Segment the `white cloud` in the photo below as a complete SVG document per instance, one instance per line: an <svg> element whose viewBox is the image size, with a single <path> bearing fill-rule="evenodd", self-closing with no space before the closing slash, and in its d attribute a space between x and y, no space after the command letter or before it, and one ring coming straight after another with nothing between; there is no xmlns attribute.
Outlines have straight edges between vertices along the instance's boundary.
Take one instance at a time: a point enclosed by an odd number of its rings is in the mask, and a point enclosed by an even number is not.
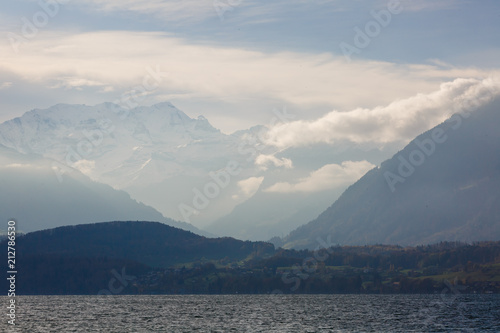
<svg viewBox="0 0 500 333"><path fill-rule="evenodd" d="M88 176L90 176L92 172L95 168L95 161L94 161L82 159L72 165L74 168L78 170L84 174Z"/></svg>
<svg viewBox="0 0 500 333"><path fill-rule="evenodd" d="M410 98L395 101L386 106L370 109L358 108L348 112L333 111L314 121L296 121L278 125L268 131L266 142L271 145L282 147L305 146L317 143L333 143L337 141L346 140L357 143L373 143L406 142L426 130L444 121L454 113L469 107L470 111L500 94L500 78L489 78L484 80L468 79L458 79L441 85L439 90L429 94L418 94Z"/></svg>
<svg viewBox="0 0 500 333"><path fill-rule="evenodd" d="M238 194L233 195L232 198L235 200L241 200L243 201L251 197L257 192L261 185L264 179L263 175L262 177L252 177L242 180L238 181L237 185L239 190Z"/></svg>
<svg viewBox="0 0 500 333"><path fill-rule="evenodd" d="M273 155L269 155L261 154L256 158L255 163L256 165L261 167L263 170L267 170L269 164L273 164L276 167L293 168L293 164L291 160L287 158L284 158L280 159Z"/></svg>
<svg viewBox="0 0 500 333"><path fill-rule="evenodd" d="M42 169L43 167L38 165L30 164L15 163L11 163L11 164L4 165L3 168L22 169Z"/></svg>
<svg viewBox="0 0 500 333"><path fill-rule="evenodd" d="M368 171L376 166L366 161L361 161L357 162L353 161L345 161L340 164L328 164L315 171L311 172L309 176L301 179L295 183L283 182L277 183L264 190L267 192L292 193L297 192L315 192L332 189L354 183Z"/></svg>
<svg viewBox="0 0 500 333"><path fill-rule="evenodd" d="M58 88L63 87L67 89L75 88L77 89L81 89L81 87L85 87L85 86L89 87L98 86L103 86L104 84L100 82L89 80L84 78L74 77L63 77L59 78L56 78L57 83L52 86L51 88Z"/></svg>
<svg viewBox="0 0 500 333"><path fill-rule="evenodd" d="M7 89L12 86L12 82L4 82L0 84L0 90Z"/></svg>

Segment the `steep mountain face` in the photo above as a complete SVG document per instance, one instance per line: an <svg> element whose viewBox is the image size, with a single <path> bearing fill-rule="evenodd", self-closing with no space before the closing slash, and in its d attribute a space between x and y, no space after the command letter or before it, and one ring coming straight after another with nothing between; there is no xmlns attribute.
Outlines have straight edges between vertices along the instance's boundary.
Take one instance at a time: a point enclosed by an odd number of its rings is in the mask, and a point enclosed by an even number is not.
<svg viewBox="0 0 500 333"><path fill-rule="evenodd" d="M332 200L341 194L334 191L324 191L317 193L294 193L290 194L259 192L247 201L238 206L229 214L219 219L205 229L210 232L217 235L229 235L239 238L246 238L252 240L268 240L276 236L283 236L303 224L305 220L314 218L330 204Z"/></svg>
<svg viewBox="0 0 500 333"><path fill-rule="evenodd" d="M18 222L17 226L19 231L28 232L66 225L70 225L111 220L142 220L147 219L166 223L171 225L198 233L206 234L191 225L166 218L156 210L134 200L125 192L114 189L108 185L95 182L79 172L68 168L62 173L54 166L54 162L37 155L29 154L22 154L4 146L0 145L0 198L0 218L3 222L14 217ZM0 229L6 229L5 225Z"/></svg>
<svg viewBox="0 0 500 333"><path fill-rule="evenodd" d="M500 99L496 100L474 112L470 116L456 115L444 123L420 135L392 158L369 172L344 192L339 199L316 219L292 232L284 239L285 247L314 249L325 244L343 244L360 245L381 243L386 244L414 245L444 241L463 241L500 240L500 130Z"/></svg>

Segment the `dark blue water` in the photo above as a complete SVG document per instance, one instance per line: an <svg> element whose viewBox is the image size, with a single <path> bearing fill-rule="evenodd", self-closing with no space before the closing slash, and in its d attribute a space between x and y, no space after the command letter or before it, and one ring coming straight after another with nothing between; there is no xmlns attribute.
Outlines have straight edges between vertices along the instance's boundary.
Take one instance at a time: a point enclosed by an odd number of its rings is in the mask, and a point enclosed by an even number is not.
<svg viewBox="0 0 500 333"><path fill-rule="evenodd" d="M224 295L202 296L16 296L16 328L7 324L7 297L1 297L3 312L0 332L195 332L500 332L500 295L446 295Z"/></svg>

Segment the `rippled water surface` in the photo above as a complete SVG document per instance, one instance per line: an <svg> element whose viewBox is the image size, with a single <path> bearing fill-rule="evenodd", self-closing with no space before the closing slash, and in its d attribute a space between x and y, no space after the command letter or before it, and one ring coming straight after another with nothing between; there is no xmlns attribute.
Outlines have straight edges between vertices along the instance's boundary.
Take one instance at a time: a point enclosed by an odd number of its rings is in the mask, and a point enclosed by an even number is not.
<svg viewBox="0 0 500 333"><path fill-rule="evenodd" d="M9 300L5 297L1 298L4 311L0 325L0 332L229 332L500 332L500 295L447 295L230 295L172 296L16 296L16 327L9 326L6 308Z"/></svg>

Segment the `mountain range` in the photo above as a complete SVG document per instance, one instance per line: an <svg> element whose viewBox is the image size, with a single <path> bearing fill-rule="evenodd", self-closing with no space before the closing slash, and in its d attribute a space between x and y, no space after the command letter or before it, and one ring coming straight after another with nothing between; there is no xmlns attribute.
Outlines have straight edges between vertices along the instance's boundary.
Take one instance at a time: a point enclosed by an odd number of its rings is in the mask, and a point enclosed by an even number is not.
<svg viewBox="0 0 500 333"><path fill-rule="evenodd" d="M500 139L497 128L500 123L500 103L497 98L470 114L457 114L445 122L419 136L388 160L384 160L394 147L368 149L353 143L277 149L263 141L268 127L258 126L228 135L217 130L202 116L191 118L169 103L126 109L110 102L93 106L60 104L47 109L35 109L18 118L0 124L1 212L3 219L16 218L22 231L26 232L66 225L114 220L143 220L158 221L203 235L229 236L249 240L273 240L274 245L300 249L336 244L358 245L383 243L388 244L413 245L446 241L499 240L499 209ZM312 178L320 182L333 172L320 173L326 168L334 171L336 186L310 192L298 186ZM360 166L355 173L346 172L348 165Z"/></svg>
<svg viewBox="0 0 500 333"><path fill-rule="evenodd" d="M69 176L90 179L95 186L100 183L125 192L134 200L155 209L155 215L142 215L137 219L164 221L165 217L174 225L170 219L187 222L197 227L186 224L177 226L200 233L221 235L253 240L267 240L276 235L285 235L306 221L315 217L340 195L343 188L357 178L345 178L338 187L310 193L299 192L287 193L268 191L275 183L302 178L327 163L340 163L346 159L363 160L368 156L372 165L380 162L385 153L354 148L347 155L344 149L337 152L326 146L313 153L322 158L311 158L311 149L290 149L282 151L266 144L262 138L267 130L267 126L258 126L226 135L216 129L202 116L191 118L170 103L165 102L148 107L144 106L128 109L112 103L105 103L94 106L59 104L46 109L34 109L19 117L0 124L0 144L20 155L33 156L46 161L45 165L52 169L45 174L44 182L54 189L70 185L57 183ZM79 200L75 197L71 208L88 212L69 224L110 220L134 219L136 215L108 215L101 217L78 204ZM41 214L37 222L39 229L27 228L26 232L65 224L55 221L63 219L63 214L58 218ZM6 210L5 214L23 221L26 213ZM274 112L275 121L286 121L287 114ZM33 214L47 206L34 205ZM54 205L53 212L65 210ZM285 214L281 208L294 207ZM227 173L229 166L234 168L231 174ZM248 211L260 213L253 216Z"/></svg>

